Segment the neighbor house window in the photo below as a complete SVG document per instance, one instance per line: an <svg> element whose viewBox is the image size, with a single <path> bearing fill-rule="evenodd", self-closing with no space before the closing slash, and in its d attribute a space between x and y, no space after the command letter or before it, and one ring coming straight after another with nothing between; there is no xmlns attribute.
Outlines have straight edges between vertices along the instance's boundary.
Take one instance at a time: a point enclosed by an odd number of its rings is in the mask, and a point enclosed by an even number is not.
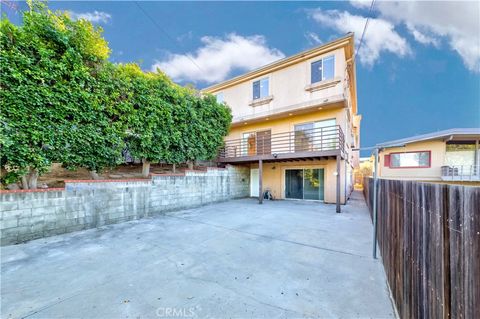
<svg viewBox="0 0 480 319"><path fill-rule="evenodd" d="M391 168L425 168L430 167L431 159L431 151L420 151L418 152L394 153L387 155L385 159L385 165Z"/></svg>
<svg viewBox="0 0 480 319"><path fill-rule="evenodd" d="M217 103L223 103L224 101L224 96L223 92L221 93L216 94L216 99Z"/></svg>
<svg viewBox="0 0 480 319"><path fill-rule="evenodd" d="M334 67L335 61L334 56L330 56L317 61L316 61L311 64L311 83L314 83L319 82L325 80L329 80L334 78Z"/></svg>
<svg viewBox="0 0 480 319"><path fill-rule="evenodd" d="M468 166L475 165L476 151L476 145L475 141L449 141L446 143L445 164L448 165L459 165Z"/></svg>
<svg viewBox="0 0 480 319"><path fill-rule="evenodd" d="M253 100L257 99L262 98L269 96L269 80L268 78L264 78L257 81L253 82Z"/></svg>

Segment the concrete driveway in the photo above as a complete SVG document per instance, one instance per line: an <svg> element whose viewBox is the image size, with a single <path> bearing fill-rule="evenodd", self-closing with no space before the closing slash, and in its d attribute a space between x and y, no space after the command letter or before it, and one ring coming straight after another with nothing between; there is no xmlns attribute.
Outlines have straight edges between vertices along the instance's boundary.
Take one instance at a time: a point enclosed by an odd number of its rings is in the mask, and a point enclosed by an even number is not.
<svg viewBox="0 0 480 319"><path fill-rule="evenodd" d="M261 206L253 199L236 200L137 221L32 241L25 244L3 247L1 251L1 318L8 318L294 318L393 318L393 311L389 297L383 268L380 261L371 259L372 227L363 200L357 193L340 214L336 214L334 205L297 201L267 201Z"/></svg>

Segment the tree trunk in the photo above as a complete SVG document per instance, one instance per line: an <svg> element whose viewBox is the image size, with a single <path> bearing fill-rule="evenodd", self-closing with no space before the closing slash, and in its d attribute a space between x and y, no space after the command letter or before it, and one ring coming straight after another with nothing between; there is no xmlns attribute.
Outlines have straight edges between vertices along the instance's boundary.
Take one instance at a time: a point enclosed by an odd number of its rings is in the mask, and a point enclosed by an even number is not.
<svg viewBox="0 0 480 319"><path fill-rule="evenodd" d="M189 161L187 162L188 166L188 169L193 170L194 168L194 162L193 161Z"/></svg>
<svg viewBox="0 0 480 319"><path fill-rule="evenodd" d="M150 172L150 162L144 158L143 160L142 158L142 176L146 178L149 176Z"/></svg>
<svg viewBox="0 0 480 319"><path fill-rule="evenodd" d="M21 178L22 189L29 189L28 183L28 179L27 175L23 175Z"/></svg>
<svg viewBox="0 0 480 319"><path fill-rule="evenodd" d="M35 169L31 169L29 174L28 177L28 185L29 189L36 189L37 187L37 183L38 177L39 175L37 170Z"/></svg>
<svg viewBox="0 0 480 319"><path fill-rule="evenodd" d="M90 170L89 172L92 178L92 179L97 180L101 179L100 178L100 176L98 174L96 170Z"/></svg>
<svg viewBox="0 0 480 319"><path fill-rule="evenodd" d="M176 164L173 164L172 167L173 174L174 173L176 172Z"/></svg>

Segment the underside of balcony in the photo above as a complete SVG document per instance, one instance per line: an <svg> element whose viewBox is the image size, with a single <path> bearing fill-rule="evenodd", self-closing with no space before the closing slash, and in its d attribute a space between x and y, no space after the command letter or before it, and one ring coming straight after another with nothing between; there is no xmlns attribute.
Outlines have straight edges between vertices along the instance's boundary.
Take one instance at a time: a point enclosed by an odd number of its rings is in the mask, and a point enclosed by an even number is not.
<svg viewBox="0 0 480 319"><path fill-rule="evenodd" d="M343 160L344 157L341 151L337 149L333 150L317 151L310 151L290 153L272 154L252 155L233 157L218 158L218 163L233 164L241 164L253 163L257 162L261 159L264 163L275 162L305 161L321 160L330 159L335 159L339 155Z"/></svg>

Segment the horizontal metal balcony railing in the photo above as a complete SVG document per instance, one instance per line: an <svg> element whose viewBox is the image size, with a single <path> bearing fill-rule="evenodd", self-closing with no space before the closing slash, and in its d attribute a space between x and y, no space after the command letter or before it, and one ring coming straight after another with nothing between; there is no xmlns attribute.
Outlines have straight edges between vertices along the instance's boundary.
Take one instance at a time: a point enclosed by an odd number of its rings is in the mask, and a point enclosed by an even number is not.
<svg viewBox="0 0 480 319"><path fill-rule="evenodd" d="M480 181L480 165L451 165L449 166L442 166L441 169L442 179L446 180L459 181Z"/></svg>
<svg viewBox="0 0 480 319"><path fill-rule="evenodd" d="M261 155L267 155L284 154L306 152L317 152L339 150L344 153L345 144L344 133L339 125L332 126L295 131L270 134L265 131L255 133L251 136L244 138L225 141L225 146L219 151L219 159L235 158L242 157L249 157Z"/></svg>

